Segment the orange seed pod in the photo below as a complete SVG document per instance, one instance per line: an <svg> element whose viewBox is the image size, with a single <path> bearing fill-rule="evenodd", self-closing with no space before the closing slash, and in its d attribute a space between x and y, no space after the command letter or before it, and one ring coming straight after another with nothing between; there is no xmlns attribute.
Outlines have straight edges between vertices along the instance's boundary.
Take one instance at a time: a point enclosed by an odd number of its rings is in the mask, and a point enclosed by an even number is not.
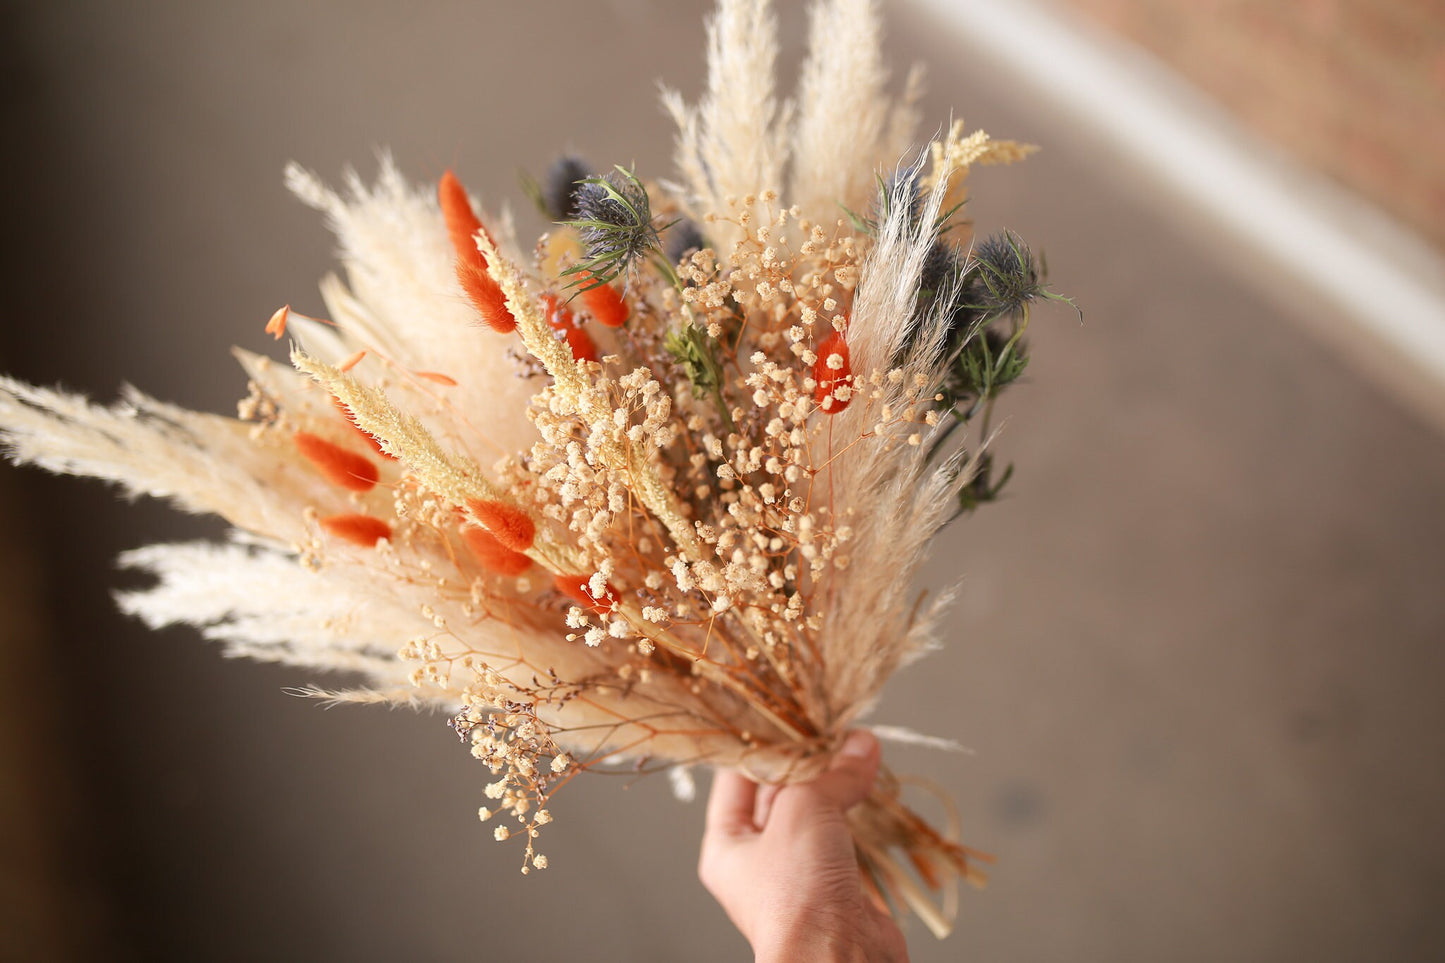
<svg viewBox="0 0 1445 963"><path fill-rule="evenodd" d="M626 303L619 292L608 282L580 292L580 297L588 311L597 322L607 327L620 327L627 321L629 313Z"/></svg>
<svg viewBox="0 0 1445 963"><path fill-rule="evenodd" d="M265 328L265 332L273 334L275 340L280 340L285 334L290 309L288 304L277 310L270 318Z"/></svg>
<svg viewBox="0 0 1445 963"><path fill-rule="evenodd" d="M555 295L547 294L541 297L547 321L550 327L564 334L575 360L598 361L598 354L595 344L585 330L578 326L572 313Z"/></svg>

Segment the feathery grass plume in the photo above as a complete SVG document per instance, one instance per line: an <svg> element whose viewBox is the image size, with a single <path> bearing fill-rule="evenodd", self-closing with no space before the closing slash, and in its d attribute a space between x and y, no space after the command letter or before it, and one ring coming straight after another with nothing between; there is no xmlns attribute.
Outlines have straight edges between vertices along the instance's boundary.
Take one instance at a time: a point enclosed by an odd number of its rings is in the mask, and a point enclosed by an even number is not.
<svg viewBox="0 0 1445 963"><path fill-rule="evenodd" d="M792 111L791 103L779 104L775 92L775 64L778 47L776 19L768 0L721 0L707 27L707 86L701 103L689 108L676 91L664 91L663 104L678 124L677 163L689 193L679 201L700 220L709 212L728 214L733 207L741 212L755 213L755 203L745 201L762 190L781 188L788 155L788 132ZM723 221L717 228L719 242L730 243L738 239L735 227Z"/></svg>
<svg viewBox="0 0 1445 963"><path fill-rule="evenodd" d="M798 158L808 158L806 163L794 162L788 191L791 202L815 216L841 205L859 209L869 196L874 169L897 158L884 152L895 145L885 143L893 106L885 91L888 75L880 49L881 21L875 0L822 0L810 10L809 53L801 72L792 147Z"/></svg>
<svg viewBox="0 0 1445 963"><path fill-rule="evenodd" d="M368 685L336 689L309 682L295 691L324 701L442 706L469 752L493 774L480 815L532 873L549 865L536 846L555 794L578 773L624 763L671 770L684 789L693 765L736 767L775 784L817 775L896 669L931 650L948 595L924 603L911 590L934 535L955 516L996 497L1009 472L995 473L989 419L999 393L1023 372L1029 306L1047 293L1028 247L1008 231L970 248L969 230L950 222L969 165L1019 159L1028 149L955 126L920 154L899 147L915 120L916 78L899 103L887 99L872 2L821 0L814 9L796 127L774 94L775 24L763 0L722 0L709 28L707 93L695 109L667 95L678 124L679 189L641 181L625 169L590 179L567 159L536 192L563 221L530 253L447 172L440 189L410 186L384 155L374 186L349 173L339 193L293 164L285 180L337 233L345 276L322 279L327 321L282 309L258 333L292 337L291 367L237 350L250 387L234 418L183 411L129 390L115 408L0 378L0 439L15 460L116 481L129 492L169 497L186 510L219 514L235 527L227 544L151 545L122 559L156 581L119 597L122 608L154 626L190 622L232 654L320 671L360 672ZM901 798L901 781L885 770L869 799L848 814L864 876L901 912L912 910L942 937L958 881L981 882L984 856L917 816ZM565 303L567 288L595 292L575 316ZM778 193L791 157L795 198ZM872 213L851 228L839 205Z"/></svg>

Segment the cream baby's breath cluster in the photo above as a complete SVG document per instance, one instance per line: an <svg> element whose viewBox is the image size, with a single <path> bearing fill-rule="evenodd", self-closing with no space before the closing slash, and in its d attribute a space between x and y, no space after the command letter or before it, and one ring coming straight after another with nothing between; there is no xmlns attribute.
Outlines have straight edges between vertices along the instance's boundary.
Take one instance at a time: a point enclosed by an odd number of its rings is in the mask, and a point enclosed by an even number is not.
<svg viewBox="0 0 1445 963"><path fill-rule="evenodd" d="M485 773L479 815L499 842L519 845L523 873L548 867L536 845L558 791L582 771L617 765L685 771L695 765L740 767L761 781L782 782L816 775L895 669L930 649L943 599L920 600L910 587L932 537L950 520L993 498L1007 479L988 448L994 399L1024 371L1030 307L1049 294L1027 245L1008 231L977 237L960 212L971 167L1020 160L1031 148L952 125L930 144L915 144L919 73L892 96L878 50L878 14L869 0L818 0L796 100L781 102L774 91L776 30L764 0L722 0L709 27L707 89L698 105L665 95L678 127L676 178L668 181L566 157L529 189L552 226L526 243L447 172L436 186L412 187L387 159L374 185L352 176L339 192L297 166L286 172L290 188L329 218L346 273L323 280L324 320L280 309L266 330L293 341L290 366L238 349L250 385L237 419L185 411L134 393L113 409L7 380L0 384L0 435L16 459L104 479L228 519L236 533L228 543L149 546L125 561L156 576L154 587L121 596L121 606L155 625L189 621L237 655L354 675L356 686L307 687L318 699L438 706ZM850 815L864 881L944 934L951 923L938 898L986 858L912 813L889 773Z"/></svg>

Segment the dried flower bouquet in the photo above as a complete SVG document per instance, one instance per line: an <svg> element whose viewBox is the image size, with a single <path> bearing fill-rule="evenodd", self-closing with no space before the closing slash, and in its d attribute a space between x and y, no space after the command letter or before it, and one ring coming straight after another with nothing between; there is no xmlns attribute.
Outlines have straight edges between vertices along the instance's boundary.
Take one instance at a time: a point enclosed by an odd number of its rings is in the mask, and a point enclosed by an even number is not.
<svg viewBox="0 0 1445 963"><path fill-rule="evenodd" d="M154 625L192 622L234 655L360 675L362 687L303 690L323 700L443 706L473 755L493 773L481 814L500 840L522 837L524 872L548 865L534 844L553 795L577 773L606 764L738 766L765 782L812 776L897 667L929 650L944 599L923 603L909 588L934 534L952 518L997 494L987 443L993 399L1023 371L1029 304L1046 293L1028 248L1009 232L976 243L959 214L970 166L1018 161L1031 148L953 127L911 155L921 78L915 70L898 99L887 94L871 0L819 0L812 13L810 49L795 102L779 103L774 91L775 25L764 0L722 0L709 29L707 92L695 107L665 95L678 127L676 182L645 182L623 167L598 171L567 157L530 191L558 227L525 246L504 217L485 217L450 171L435 189L415 190L385 158L377 183L335 192L296 166L286 172L290 189L326 215L340 241L346 276L322 281L327 321L278 310L266 330L294 338L290 368L238 349L251 389L236 418L180 410L130 390L115 408L8 380L0 381L0 436L15 460L98 478L225 518L235 529L229 544L156 545L127 553L125 564L155 574L154 587L121 595L121 607ZM851 818L865 881L944 935L951 917L934 893L980 878L977 853L929 825L899 801L899 781L887 774Z"/></svg>

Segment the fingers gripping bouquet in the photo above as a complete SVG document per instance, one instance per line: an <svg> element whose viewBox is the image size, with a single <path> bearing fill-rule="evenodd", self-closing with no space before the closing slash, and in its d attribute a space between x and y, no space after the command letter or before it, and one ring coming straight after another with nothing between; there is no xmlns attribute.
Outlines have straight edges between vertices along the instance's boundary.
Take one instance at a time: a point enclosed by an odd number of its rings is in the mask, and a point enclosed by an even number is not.
<svg viewBox="0 0 1445 963"><path fill-rule="evenodd" d="M322 281L327 321L278 310L267 331L294 339L289 367L238 349L251 389L236 418L185 411L132 392L112 409L5 379L0 385L0 435L16 460L99 478L226 518L235 528L228 544L157 545L128 553L125 564L155 574L154 587L120 596L121 607L153 624L194 623L236 655L358 675L361 687L303 690L321 700L437 705L491 776L481 814L499 840L521 837L524 872L548 865L535 845L553 795L579 772L612 764L739 767L762 782L815 776L894 670L930 648L941 602L916 599L909 586L935 532L998 490L985 445L993 399L1023 370L1029 302L1046 294L1028 248L1009 232L977 242L959 214L970 166L1016 161L1031 149L955 125L921 151L912 150L919 74L896 100L886 93L875 10L869 0L820 0L813 11L810 51L795 102L775 100L773 19L763 0L723 0L710 26L708 91L695 107L665 95L678 127L676 182L648 182L623 167L595 170L567 158L532 192L558 225L532 244L516 237L507 218L486 216L450 171L435 188L413 189L386 159L373 188L355 179L339 194L296 166L286 173L291 190L327 216L340 241L345 274ZM911 907L941 936L950 922L931 892L979 879L975 853L910 812L889 774L850 816L863 878L899 907Z"/></svg>

